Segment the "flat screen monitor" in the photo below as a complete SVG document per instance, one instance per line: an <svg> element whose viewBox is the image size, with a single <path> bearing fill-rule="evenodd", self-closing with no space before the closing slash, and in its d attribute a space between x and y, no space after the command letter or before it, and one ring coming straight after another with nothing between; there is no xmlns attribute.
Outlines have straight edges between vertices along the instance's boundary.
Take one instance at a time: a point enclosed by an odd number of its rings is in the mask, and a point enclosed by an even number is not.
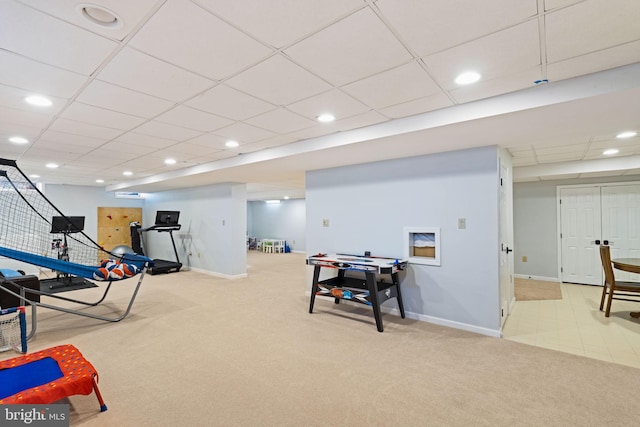
<svg viewBox="0 0 640 427"><path fill-rule="evenodd" d="M155 221L155 225L165 225L163 226L169 225L173 226L174 225L178 225L179 216L180 212L178 211L157 211Z"/></svg>
<svg viewBox="0 0 640 427"><path fill-rule="evenodd" d="M53 216L51 224L51 233L75 233L80 232L84 230L85 216Z"/></svg>

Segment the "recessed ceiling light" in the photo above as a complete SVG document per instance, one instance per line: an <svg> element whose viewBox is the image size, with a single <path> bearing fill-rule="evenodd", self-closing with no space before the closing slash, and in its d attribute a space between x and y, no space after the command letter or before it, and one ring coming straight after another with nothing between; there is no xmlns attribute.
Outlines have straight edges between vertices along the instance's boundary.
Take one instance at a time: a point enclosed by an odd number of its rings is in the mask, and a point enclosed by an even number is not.
<svg viewBox="0 0 640 427"><path fill-rule="evenodd" d="M129 171L124 171L123 174L125 176L132 176L133 174L133 172Z"/></svg>
<svg viewBox="0 0 640 427"><path fill-rule="evenodd" d="M167 165L172 165L176 164L176 160L172 158L169 158L165 159L164 163Z"/></svg>
<svg viewBox="0 0 640 427"><path fill-rule="evenodd" d="M637 134L637 132L633 131L624 131L626 132L622 132L616 135L616 138L620 138L621 139L635 137Z"/></svg>
<svg viewBox="0 0 640 427"><path fill-rule="evenodd" d="M333 114L329 113L324 113L318 116L317 115L317 120L324 123L331 122L335 120L335 116Z"/></svg>
<svg viewBox="0 0 640 427"><path fill-rule="evenodd" d="M289 196L285 196L284 199L287 200L289 199Z"/></svg>
<svg viewBox="0 0 640 427"><path fill-rule="evenodd" d="M45 97L38 95L33 95L25 98L26 102L32 105L44 107L51 106L53 102L49 99Z"/></svg>
<svg viewBox="0 0 640 427"><path fill-rule="evenodd" d="M479 73L471 71L462 73L456 77L455 82L460 85L466 85L474 83L480 80L481 76Z"/></svg>
<svg viewBox="0 0 640 427"><path fill-rule="evenodd" d="M48 163L44 166L48 167L46 168L55 169L59 167L59 165L55 163Z"/></svg>
<svg viewBox="0 0 640 427"><path fill-rule="evenodd" d="M619 150L617 149L608 149L604 151L603 150L603 155L611 155L619 153Z"/></svg>
<svg viewBox="0 0 640 427"><path fill-rule="evenodd" d="M102 179L96 179L95 182L98 183L104 183L104 180Z"/></svg>
<svg viewBox="0 0 640 427"><path fill-rule="evenodd" d="M104 7L93 4L79 4L77 9L84 18L93 24L100 27L113 29L122 27L122 21L116 13Z"/></svg>
<svg viewBox="0 0 640 427"><path fill-rule="evenodd" d="M13 136L9 138L9 141L16 144L26 144L29 142L26 138L18 136Z"/></svg>
<svg viewBox="0 0 640 427"><path fill-rule="evenodd" d="M34 178L35 179L40 178L40 175L34 174L29 175L30 178Z"/></svg>
<svg viewBox="0 0 640 427"><path fill-rule="evenodd" d="M225 143L225 146L230 148L234 148L239 146L239 144L238 142L233 140L230 140Z"/></svg>

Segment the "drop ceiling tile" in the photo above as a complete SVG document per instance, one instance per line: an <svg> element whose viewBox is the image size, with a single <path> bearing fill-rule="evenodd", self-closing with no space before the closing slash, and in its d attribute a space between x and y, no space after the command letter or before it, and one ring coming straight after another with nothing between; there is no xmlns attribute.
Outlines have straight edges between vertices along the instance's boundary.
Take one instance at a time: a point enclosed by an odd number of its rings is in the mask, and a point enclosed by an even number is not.
<svg viewBox="0 0 640 427"><path fill-rule="evenodd" d="M204 164L219 160L220 160L237 156L237 153L223 150L210 154L206 155L199 155L188 159L188 161L197 164Z"/></svg>
<svg viewBox="0 0 640 427"><path fill-rule="evenodd" d="M20 145L14 144L7 142L5 138L0 134L0 149L2 153L2 158L12 159L14 160L20 158L25 151L29 149L29 145Z"/></svg>
<svg viewBox="0 0 640 427"><path fill-rule="evenodd" d="M53 117L52 115L44 114L36 112L32 112L0 106L0 123L6 123L10 128L10 124L22 125L35 128L44 128L52 121Z"/></svg>
<svg viewBox="0 0 640 427"><path fill-rule="evenodd" d="M171 101L182 101L190 98L214 85L214 81L200 76L148 55L130 48L125 48L100 72L97 79Z"/></svg>
<svg viewBox="0 0 640 427"><path fill-rule="evenodd" d="M113 151L108 150L104 148L99 148L79 158L79 160L84 166L93 165L98 170L103 170L120 164L132 157L137 155L133 153L121 157L113 155ZM123 179L125 178L122 174L123 169L119 169L119 178Z"/></svg>
<svg viewBox="0 0 640 427"><path fill-rule="evenodd" d="M579 178L580 174L559 174L557 175L551 175L543 176L539 177L539 180L544 181L564 180L569 179L575 179Z"/></svg>
<svg viewBox="0 0 640 427"><path fill-rule="evenodd" d="M272 0L267 2L250 0L196 0L194 1L217 15L222 17L253 36L274 47L282 47L318 30L355 9L364 7L365 3L361 0L324 0L320 2L313 0Z"/></svg>
<svg viewBox="0 0 640 427"><path fill-rule="evenodd" d="M434 77L445 89L455 89L459 87L454 80L461 72L473 70L481 74L481 80L489 80L499 77L506 76L529 70L540 65L540 56L538 26L536 20L524 23L439 53L428 56L423 59Z"/></svg>
<svg viewBox="0 0 640 427"><path fill-rule="evenodd" d="M538 139L534 139L535 143L534 149L543 148L541 149L560 146L577 145L583 144L584 147L588 147L591 140L591 138L582 134L575 135L571 134L569 135L559 135L549 136L542 140Z"/></svg>
<svg viewBox="0 0 640 427"><path fill-rule="evenodd" d="M186 105L224 117L236 120L243 120L256 115L275 109L277 107L256 98L224 85L219 85L215 87L187 102Z"/></svg>
<svg viewBox="0 0 640 427"><path fill-rule="evenodd" d="M153 147L157 149L161 149L176 144L176 140L173 140L155 136L133 132L129 132L121 135L114 140L134 145L141 145L146 146Z"/></svg>
<svg viewBox="0 0 640 427"><path fill-rule="evenodd" d="M204 76L218 80L229 76L271 54L272 50L261 44L190 1L180 0L163 3L162 7L132 39L129 44L146 53Z"/></svg>
<svg viewBox="0 0 640 427"><path fill-rule="evenodd" d="M227 85L276 105L286 105L317 94L332 88L327 83L280 55L276 55L226 81Z"/></svg>
<svg viewBox="0 0 640 427"><path fill-rule="evenodd" d="M581 2L583 0L544 0L544 11L548 11L559 8L569 6L569 5Z"/></svg>
<svg viewBox="0 0 640 427"><path fill-rule="evenodd" d="M16 88L0 84L0 105L3 106L20 110L44 114L54 116L60 112L65 107L67 100L63 98L49 96L48 98L52 101L52 105L48 107L38 107L26 103L25 100L26 96L34 95L33 91Z"/></svg>
<svg viewBox="0 0 640 427"><path fill-rule="evenodd" d="M157 156L168 157L172 157L179 161L183 161L198 155L207 155L215 153L219 151L219 149L211 147L207 148L202 145L196 144L189 142L185 142L174 145L162 150L160 150L155 153Z"/></svg>
<svg viewBox="0 0 640 427"><path fill-rule="evenodd" d="M77 100L83 103L140 117L151 118L167 110L175 104L169 101L117 86L104 82L95 79L78 97Z"/></svg>
<svg viewBox="0 0 640 427"><path fill-rule="evenodd" d="M85 136L97 139L101 139L105 141L116 137L122 133L122 130L114 129L83 122L62 118L60 117L51 125L49 129L60 132L70 133L77 135Z"/></svg>
<svg viewBox="0 0 640 427"><path fill-rule="evenodd" d="M536 87L535 81L539 80L542 76L540 67L535 67L530 69L491 79L484 80L484 79L473 85L462 86L449 90L449 94L460 104L513 92L525 89Z"/></svg>
<svg viewBox="0 0 640 427"><path fill-rule="evenodd" d="M541 155L537 155L538 163L552 163L568 161L573 161L582 160L584 156L584 153L579 153L572 152L568 153L557 154Z"/></svg>
<svg viewBox="0 0 640 427"><path fill-rule="evenodd" d="M44 145L40 144L39 145L32 147L29 151L31 155L42 156L48 156L52 158L60 158L68 162L72 161L91 151L90 149L82 149L77 146L70 148L68 146L64 146L53 144Z"/></svg>
<svg viewBox="0 0 640 427"><path fill-rule="evenodd" d="M331 123L320 123L313 127L299 131L290 133L289 136L302 140L327 135L341 131L345 131L379 123L386 121L388 121L388 118L375 111L367 111L367 112L341 120L337 120Z"/></svg>
<svg viewBox="0 0 640 427"><path fill-rule="evenodd" d="M116 43L103 37L34 10L27 6L11 1L0 1L0 16L12 18L3 20L0 26L0 38L4 50L11 51L41 62L82 74L87 76L94 72L106 57L117 47Z"/></svg>
<svg viewBox="0 0 640 427"><path fill-rule="evenodd" d="M352 97L337 89L333 89L295 103L287 105L287 109L291 110L308 118L314 120L320 115L328 112L334 115L337 119L345 118L368 111L370 108Z"/></svg>
<svg viewBox="0 0 640 427"><path fill-rule="evenodd" d="M243 143L248 143L258 141L275 135L270 131L246 124L242 123L236 123L232 125L215 131L216 135L224 137Z"/></svg>
<svg viewBox="0 0 640 427"><path fill-rule="evenodd" d="M118 112L96 107L78 102L74 102L64 110L60 117L71 120L78 121L121 130L129 130L145 122L147 119L131 115L119 113Z"/></svg>
<svg viewBox="0 0 640 427"><path fill-rule="evenodd" d="M245 123L249 124L278 133L287 133L299 130L313 126L317 124L316 122L289 111L283 108L280 108L252 118L245 121Z"/></svg>
<svg viewBox="0 0 640 427"><path fill-rule="evenodd" d="M367 105L375 109L379 109L433 95L440 91L439 87L421 66L415 60L403 65L342 87L343 90Z"/></svg>
<svg viewBox="0 0 640 427"><path fill-rule="evenodd" d="M110 11L119 18L120 25L112 26L103 26L95 24L83 15L81 8L77 1L61 0L18 0L22 3L27 4L34 8L65 21L93 32L115 40L121 40L133 30L155 7L159 2L156 0L138 0L134 1L126 0L109 0L108 5L100 4L101 7Z"/></svg>
<svg viewBox="0 0 640 427"><path fill-rule="evenodd" d="M207 149L213 149L222 150L226 149L225 143L230 139L222 136L215 135L214 133L208 133L199 136L190 140L189 139L189 143L205 147Z"/></svg>
<svg viewBox="0 0 640 427"><path fill-rule="evenodd" d="M46 96L52 96L66 98L70 98L84 85L87 80L86 76L68 71L38 62L6 51L0 50L0 69L2 69L2 83L6 85L11 86L40 94Z"/></svg>
<svg viewBox="0 0 640 427"><path fill-rule="evenodd" d="M209 132L232 124L234 121L220 116L208 113L188 107L180 105L155 118L155 120L166 123L203 132Z"/></svg>
<svg viewBox="0 0 640 427"><path fill-rule="evenodd" d="M440 92L433 95L381 109L377 111L390 118L400 118L436 110L454 105L453 101L443 92Z"/></svg>
<svg viewBox="0 0 640 427"><path fill-rule="evenodd" d="M28 126L24 125L17 125L9 123L0 122L0 141L7 141L9 137L15 136L19 136L28 139L31 143L40 133L42 128Z"/></svg>
<svg viewBox="0 0 640 427"><path fill-rule="evenodd" d="M632 147L609 147L611 148L615 148L619 150L617 154L607 155L603 154L604 150L608 148L596 149L597 148L591 149L585 154L584 159L587 160L605 158L614 158L624 156L630 156L640 154L640 150L636 149Z"/></svg>
<svg viewBox="0 0 640 427"><path fill-rule="evenodd" d="M479 1L453 0L378 0L376 4L391 24L401 36L418 55L424 56L436 53L498 31L521 22L537 14L537 0L489 0Z"/></svg>
<svg viewBox="0 0 640 427"><path fill-rule="evenodd" d="M548 156L556 154L562 155L565 154L573 154L581 156L589 149L589 143L582 143L580 144L574 144L551 146L539 146L534 148L536 155L541 156Z"/></svg>
<svg viewBox="0 0 640 427"><path fill-rule="evenodd" d="M535 158L529 157L517 157L512 159L512 166L515 167L530 166L537 165L537 161Z"/></svg>
<svg viewBox="0 0 640 427"><path fill-rule="evenodd" d="M620 0L609 0L607 1L585 1L566 8L555 11L545 15L547 58L549 62L555 62L611 47L640 39L640 8L636 1Z"/></svg>
<svg viewBox="0 0 640 427"><path fill-rule="evenodd" d="M103 138L98 138L82 135L48 129L40 137L37 143L49 143L64 144L86 146L96 148L104 144L106 140Z"/></svg>
<svg viewBox="0 0 640 427"><path fill-rule="evenodd" d="M362 114L334 122L337 129L342 131L346 131L376 124L388 121L389 119L383 115L375 111L369 111Z"/></svg>
<svg viewBox="0 0 640 427"><path fill-rule="evenodd" d="M135 129L135 133L170 139L176 141L184 141L198 136L202 134L202 132L176 126L154 120L145 123Z"/></svg>
<svg viewBox="0 0 640 427"><path fill-rule="evenodd" d="M102 146L100 150L107 150L113 153L127 152L129 155L140 156L147 155L156 151L158 148L137 144L133 144L117 140L106 143Z"/></svg>
<svg viewBox="0 0 640 427"><path fill-rule="evenodd" d="M289 144L298 140L290 135L275 135L277 136L270 137L251 144L246 144L255 147L260 147L260 149L272 148Z"/></svg>
<svg viewBox="0 0 640 427"><path fill-rule="evenodd" d="M635 41L610 48L594 52L553 63L547 64L547 74L549 81L554 82L569 78L588 74L639 62L640 62L640 41Z"/></svg>
<svg viewBox="0 0 640 427"><path fill-rule="evenodd" d="M367 8L359 11L323 30L286 49L284 52L296 62L315 74L338 86L343 85L394 67L408 61L412 58L409 53L371 9Z"/></svg>
<svg viewBox="0 0 640 427"><path fill-rule="evenodd" d="M336 126L334 121L333 123L320 123L316 126L299 131L293 132L287 135L299 141L329 135L335 133L339 131Z"/></svg>

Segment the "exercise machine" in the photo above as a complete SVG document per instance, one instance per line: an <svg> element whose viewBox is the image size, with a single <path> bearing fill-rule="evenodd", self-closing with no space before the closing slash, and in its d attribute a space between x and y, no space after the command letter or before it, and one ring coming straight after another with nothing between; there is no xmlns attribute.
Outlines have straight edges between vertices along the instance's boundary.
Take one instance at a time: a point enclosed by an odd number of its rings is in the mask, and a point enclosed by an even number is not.
<svg viewBox="0 0 640 427"><path fill-rule="evenodd" d="M132 247L135 253L141 255L145 255L144 244L144 238L143 233L152 231L161 232L168 232L171 240L175 256L175 261L159 259L154 259L154 266L148 269L151 275L179 272L182 267L178 254L173 235L173 231L179 231L182 226L178 223L180 211L157 211L154 225L147 228L142 228L140 224L136 222L131 223L130 227L132 242Z"/></svg>
<svg viewBox="0 0 640 427"><path fill-rule="evenodd" d="M58 260L69 262L70 258L68 240L68 235L84 231L85 216L53 216L51 222L51 229L50 233L58 236L62 234L62 238L58 237L52 239L51 250L56 251ZM50 290L64 288L73 288L71 290L80 285L85 285L86 280L84 278L75 276L66 272L55 270L56 274L56 278L46 279L41 280L41 285Z"/></svg>

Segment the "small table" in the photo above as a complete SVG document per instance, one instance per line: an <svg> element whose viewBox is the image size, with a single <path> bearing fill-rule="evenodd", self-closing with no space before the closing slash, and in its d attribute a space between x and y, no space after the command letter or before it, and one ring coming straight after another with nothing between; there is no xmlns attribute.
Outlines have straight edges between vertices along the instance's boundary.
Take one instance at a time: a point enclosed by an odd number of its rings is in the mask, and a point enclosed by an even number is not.
<svg viewBox="0 0 640 427"><path fill-rule="evenodd" d="M611 260L613 267L619 270L640 274L640 258L619 258L617 259L613 259ZM640 318L640 312L631 312L630 316L634 318Z"/></svg>
<svg viewBox="0 0 640 427"><path fill-rule="evenodd" d="M309 310L312 314L316 295L333 297L336 305L342 299L351 301L372 307L378 332L383 332L383 327L380 309L380 304L391 298L397 298L401 318L405 318L405 314L399 285L398 272L405 269L408 261L393 258L375 257L369 257L345 254L318 254L307 259L306 264L314 266L314 271ZM329 279L319 281L320 270L324 267L338 269L338 275ZM351 271L364 273L365 279L354 277L345 277L345 271ZM382 279L378 281L376 275L391 275L391 282L386 282Z"/></svg>

